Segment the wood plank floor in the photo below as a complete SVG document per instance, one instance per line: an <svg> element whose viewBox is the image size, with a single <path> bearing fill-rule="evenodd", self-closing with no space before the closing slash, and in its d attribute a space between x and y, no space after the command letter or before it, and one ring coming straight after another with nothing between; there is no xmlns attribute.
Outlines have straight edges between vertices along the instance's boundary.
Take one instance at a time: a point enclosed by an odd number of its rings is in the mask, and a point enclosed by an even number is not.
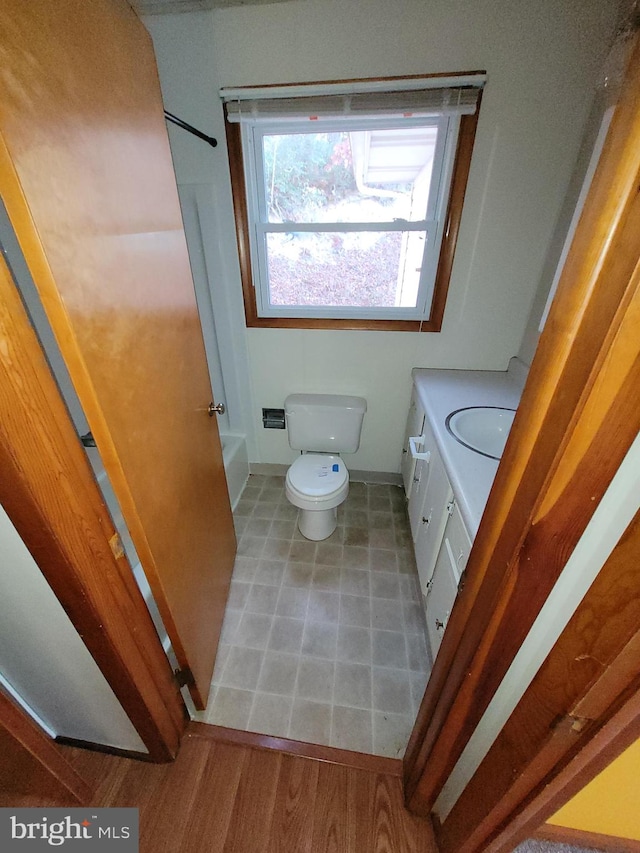
<svg viewBox="0 0 640 853"><path fill-rule="evenodd" d="M177 760L171 765L156 765L75 749L64 749L79 773L96 787L93 807L134 806L140 809L140 853L283 853L420 853L437 853L430 823L408 813L403 806L400 778L389 774L333 764L310 758L216 740L193 727L188 729Z"/></svg>

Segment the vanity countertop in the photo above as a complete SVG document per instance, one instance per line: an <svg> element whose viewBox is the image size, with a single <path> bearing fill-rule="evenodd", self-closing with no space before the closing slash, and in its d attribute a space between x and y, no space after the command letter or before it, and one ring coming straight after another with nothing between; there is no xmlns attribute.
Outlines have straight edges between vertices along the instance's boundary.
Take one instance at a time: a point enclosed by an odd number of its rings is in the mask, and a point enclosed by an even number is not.
<svg viewBox="0 0 640 853"><path fill-rule="evenodd" d="M483 371L413 368L412 375L420 401L432 427L451 485L469 536L473 539L477 532L498 466L498 461L482 455L460 444L446 429L445 422L448 415L457 409L474 406L493 406L517 409L527 375L527 368L516 359L512 359L508 371Z"/></svg>

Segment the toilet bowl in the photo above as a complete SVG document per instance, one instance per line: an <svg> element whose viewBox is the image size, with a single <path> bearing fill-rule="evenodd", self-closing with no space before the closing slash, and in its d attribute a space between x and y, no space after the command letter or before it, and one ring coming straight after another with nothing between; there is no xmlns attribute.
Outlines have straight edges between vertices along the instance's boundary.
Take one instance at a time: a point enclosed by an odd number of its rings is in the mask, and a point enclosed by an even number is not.
<svg viewBox="0 0 640 853"><path fill-rule="evenodd" d="M285 493L291 504L299 509L298 527L305 538L316 541L328 538L337 527L337 507L346 499L349 489L349 475L346 466L340 457L328 454L306 453L300 456L287 471L285 482Z"/></svg>
<svg viewBox="0 0 640 853"><path fill-rule="evenodd" d="M337 527L337 507L346 499L349 489L349 472L339 453L357 451L367 402L363 398L339 395L292 394L285 399L285 415L290 447L302 452L288 470L285 481L285 492L290 503L298 508L298 528L305 538L316 541L328 538Z"/></svg>

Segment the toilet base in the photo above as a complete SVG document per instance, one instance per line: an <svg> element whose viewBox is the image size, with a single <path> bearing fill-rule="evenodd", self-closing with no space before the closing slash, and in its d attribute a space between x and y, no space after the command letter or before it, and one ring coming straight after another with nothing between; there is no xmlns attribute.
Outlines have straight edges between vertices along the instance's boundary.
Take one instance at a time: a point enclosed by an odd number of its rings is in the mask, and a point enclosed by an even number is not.
<svg viewBox="0 0 640 853"><path fill-rule="evenodd" d="M300 509L298 515L298 527L303 536L308 539L314 541L320 541L329 538L337 527L337 508L319 510L310 510Z"/></svg>

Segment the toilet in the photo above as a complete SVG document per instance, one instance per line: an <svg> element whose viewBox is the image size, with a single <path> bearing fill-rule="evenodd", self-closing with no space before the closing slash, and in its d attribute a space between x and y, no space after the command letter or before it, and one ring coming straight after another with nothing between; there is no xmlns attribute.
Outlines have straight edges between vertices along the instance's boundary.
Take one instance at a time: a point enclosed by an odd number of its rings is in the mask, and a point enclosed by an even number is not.
<svg viewBox="0 0 640 853"><path fill-rule="evenodd" d="M363 420L367 407L366 400L360 397L339 395L292 394L285 399L284 408L289 445L302 453L288 469L285 482L285 492L290 503L299 509L298 526L304 538L317 541L328 538L337 527L337 507L346 499L349 489L349 471L339 454L357 452L359 445Z"/></svg>

